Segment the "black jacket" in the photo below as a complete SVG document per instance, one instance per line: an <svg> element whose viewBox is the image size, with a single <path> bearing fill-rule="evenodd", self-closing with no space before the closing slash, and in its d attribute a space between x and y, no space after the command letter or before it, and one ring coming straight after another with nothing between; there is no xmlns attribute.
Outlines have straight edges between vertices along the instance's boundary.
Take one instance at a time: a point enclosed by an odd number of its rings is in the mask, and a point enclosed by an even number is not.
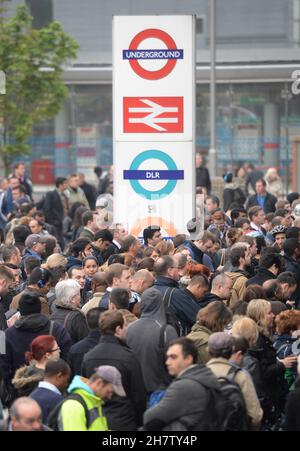
<svg viewBox="0 0 300 451"><path fill-rule="evenodd" d="M285 418L284 431L300 431L300 381L299 377L295 383L295 390L291 391L288 395L285 410Z"/></svg>
<svg viewBox="0 0 300 451"><path fill-rule="evenodd" d="M44 202L43 206L43 210L45 215L46 222L54 226L58 233L62 233L64 214L64 209L62 201L60 195L56 189L55 190L47 192Z"/></svg>
<svg viewBox="0 0 300 451"><path fill-rule="evenodd" d="M142 425L143 414L146 408L146 391L140 365L134 353L128 346L115 336L109 335L104 335L97 346L85 355L82 366L82 375L89 378L93 373L95 368L102 365L110 365L116 367L121 374L123 386L127 396L121 397L114 395L111 400L107 402L103 408L104 414L107 418L109 429L120 431L130 431L135 430Z"/></svg>
<svg viewBox="0 0 300 451"><path fill-rule="evenodd" d="M85 354L98 345L100 337L100 330L92 330L87 337L77 343L74 344L70 349L68 358L68 362L71 368L72 372L72 376L79 375L81 374L81 368L83 359Z"/></svg>
<svg viewBox="0 0 300 451"><path fill-rule="evenodd" d="M256 358L259 363L261 377L260 386L258 393L264 413L264 420L269 420L270 423L275 422L279 415L283 411L288 391L288 387L284 378L285 368L283 364L277 360L276 351L271 340L266 336L259 332L259 336L255 348L249 349L249 355Z"/></svg>
<svg viewBox="0 0 300 451"><path fill-rule="evenodd" d="M55 303L53 306L53 312L50 319L64 326L69 333L71 337L73 344L78 342L88 336L89 330L87 324L86 319L83 313L78 309L74 309L60 306Z"/></svg>
<svg viewBox="0 0 300 451"><path fill-rule="evenodd" d="M0 354L0 374L2 373L4 379L10 381L12 378L16 370L25 364L25 352L29 351L31 342L39 335L49 335L51 324L49 318L41 314L33 314L20 318L14 325L5 331L6 347L6 354ZM67 361L67 357L71 344L71 338L66 329L59 324L53 323L53 329L52 334L55 338L61 350L61 358Z"/></svg>
<svg viewBox="0 0 300 451"><path fill-rule="evenodd" d="M264 268L260 267L258 267L258 270L256 275L248 280L246 283L246 287L248 287L250 285L257 284L262 286L265 281L272 279L276 279L277 277L276 275Z"/></svg>
<svg viewBox="0 0 300 451"><path fill-rule="evenodd" d="M176 316L180 322L185 334L188 334L195 323L197 314L199 310L199 306L194 297L188 290L184 289L179 289L178 283L174 280L167 277L158 276L153 286L155 288L159 290L163 297L168 287L175 288L171 295L170 304L170 308Z"/></svg>
<svg viewBox="0 0 300 451"><path fill-rule="evenodd" d="M97 196L96 189L93 185L89 184L86 182L85 182L80 186L84 193L87 199L91 210L95 210L95 205Z"/></svg>
<svg viewBox="0 0 300 451"><path fill-rule="evenodd" d="M246 198L242 190L238 187L230 188L226 188L226 184L223 193L223 210L226 212L230 207L232 203L236 203L240 206L243 207L244 204L246 200Z"/></svg>
<svg viewBox="0 0 300 451"><path fill-rule="evenodd" d="M275 205L277 201L277 198L273 195L269 193L267 193L263 209L265 214L272 213L276 211L276 207ZM248 211L251 207L255 206L259 205L257 201L257 194L253 194L255 195L250 196L247 203L246 208Z"/></svg>
<svg viewBox="0 0 300 451"><path fill-rule="evenodd" d="M196 187L205 187L207 190L208 194L210 193L211 189L211 182L209 172L207 168L200 166L202 167L196 168Z"/></svg>
<svg viewBox="0 0 300 451"><path fill-rule="evenodd" d="M215 301L219 301L223 302L225 300L223 300L218 296L216 294L212 293L209 292L204 295L203 299L201 299L198 303L200 309L205 307L210 303Z"/></svg>

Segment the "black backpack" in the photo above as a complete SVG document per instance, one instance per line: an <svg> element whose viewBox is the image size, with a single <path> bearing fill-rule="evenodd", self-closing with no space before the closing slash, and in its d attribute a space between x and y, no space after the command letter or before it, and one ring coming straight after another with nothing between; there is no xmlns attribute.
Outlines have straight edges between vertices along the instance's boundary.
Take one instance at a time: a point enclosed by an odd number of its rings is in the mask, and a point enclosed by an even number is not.
<svg viewBox="0 0 300 451"><path fill-rule="evenodd" d="M226 377L219 377L218 380L220 384L220 389L218 390L211 389L211 397L210 399L211 405L208 411L211 412L211 421L209 422L212 430L223 431L247 431L251 430L249 417L248 416L244 397L240 387L234 380L236 375L242 369L232 367Z"/></svg>
<svg viewBox="0 0 300 451"><path fill-rule="evenodd" d="M167 324L173 326L173 327L176 331L179 337L185 335L184 332L181 322L178 319L175 314L170 308L170 306L172 295L176 288L168 287L165 292L163 296L163 300L162 300L164 307L166 316Z"/></svg>
<svg viewBox="0 0 300 451"><path fill-rule="evenodd" d="M62 407L63 403L69 400L75 400L79 402L82 406L84 408L87 428L88 429L91 425L90 413L87 406L85 401L84 401L83 397L76 393L71 393L68 397L64 399L55 406L49 414L46 423L53 431L58 431L60 430L59 426L58 421L59 414Z"/></svg>

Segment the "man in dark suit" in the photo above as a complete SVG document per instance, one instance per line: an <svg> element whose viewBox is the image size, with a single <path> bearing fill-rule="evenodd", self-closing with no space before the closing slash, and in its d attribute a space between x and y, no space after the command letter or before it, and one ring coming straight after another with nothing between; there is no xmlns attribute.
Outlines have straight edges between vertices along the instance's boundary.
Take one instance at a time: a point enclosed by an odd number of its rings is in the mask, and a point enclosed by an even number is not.
<svg viewBox="0 0 300 451"><path fill-rule="evenodd" d="M67 215L68 207L68 203L67 198L64 193L67 187L67 179L63 177L58 177L55 183L56 189L47 193L44 200L43 209L45 216L46 222L54 226L56 230L58 240L60 245L63 245L63 238L62 234L63 226L63 218Z"/></svg>
<svg viewBox="0 0 300 451"><path fill-rule="evenodd" d="M266 187L266 181L263 179L258 179L255 185L256 194L249 197L246 208L248 210L254 206L259 206L263 209L265 214L272 213L276 211L275 205L278 199L273 195L267 192Z"/></svg>

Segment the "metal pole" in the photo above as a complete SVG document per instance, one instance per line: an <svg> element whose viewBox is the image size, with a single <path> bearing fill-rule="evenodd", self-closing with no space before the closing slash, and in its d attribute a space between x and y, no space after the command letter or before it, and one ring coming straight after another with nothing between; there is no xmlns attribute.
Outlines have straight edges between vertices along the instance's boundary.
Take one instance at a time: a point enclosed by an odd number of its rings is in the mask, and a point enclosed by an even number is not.
<svg viewBox="0 0 300 451"><path fill-rule="evenodd" d="M215 67L216 59L216 0L210 0L210 69L211 67L210 74L210 138L209 161L210 175L214 177L216 174L216 71Z"/></svg>
<svg viewBox="0 0 300 451"><path fill-rule="evenodd" d="M285 83L284 88L281 92L281 96L284 100L284 106L285 128L285 147L286 169L286 194L288 194L289 190L289 138L288 117L288 104L289 100L293 97L288 88L288 87L287 83Z"/></svg>
<svg viewBox="0 0 300 451"><path fill-rule="evenodd" d="M288 162L289 158L288 145L288 103L289 99L287 94L285 97L285 136L286 156L286 195L288 194L289 190L289 179L288 174L289 166ZM287 91L287 87L285 84L285 91Z"/></svg>
<svg viewBox="0 0 300 451"><path fill-rule="evenodd" d="M232 84L230 84L229 92L230 100L230 162L231 166L230 170L233 174L233 153L234 137L234 133L233 114L233 91Z"/></svg>

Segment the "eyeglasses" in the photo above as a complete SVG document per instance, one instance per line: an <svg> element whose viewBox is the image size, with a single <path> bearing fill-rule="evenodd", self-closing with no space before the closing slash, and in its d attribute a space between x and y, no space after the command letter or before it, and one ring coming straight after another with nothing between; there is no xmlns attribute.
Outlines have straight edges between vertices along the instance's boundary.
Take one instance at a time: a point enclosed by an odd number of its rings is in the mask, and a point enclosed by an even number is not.
<svg viewBox="0 0 300 451"><path fill-rule="evenodd" d="M56 349L48 351L50 353L57 352L55 351L60 351L61 350L60 347L57 347Z"/></svg>

